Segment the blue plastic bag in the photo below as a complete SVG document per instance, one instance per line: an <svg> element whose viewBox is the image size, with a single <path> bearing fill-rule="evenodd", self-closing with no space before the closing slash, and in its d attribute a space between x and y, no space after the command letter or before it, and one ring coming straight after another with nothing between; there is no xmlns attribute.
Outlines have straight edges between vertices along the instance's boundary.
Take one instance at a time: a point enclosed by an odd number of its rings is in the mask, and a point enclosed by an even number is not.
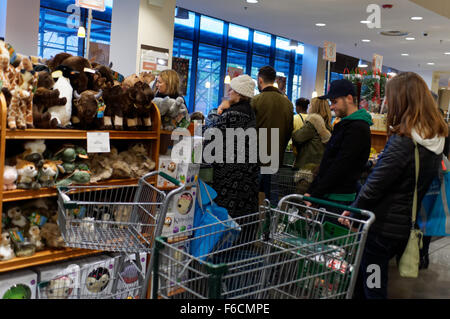
<svg viewBox="0 0 450 319"><path fill-rule="evenodd" d="M444 157L442 164L442 168L440 169L439 176L434 179L422 201L421 209L420 209L417 220L419 226L425 236L450 236L450 212L447 199L450 197L450 173L448 160Z"/></svg>

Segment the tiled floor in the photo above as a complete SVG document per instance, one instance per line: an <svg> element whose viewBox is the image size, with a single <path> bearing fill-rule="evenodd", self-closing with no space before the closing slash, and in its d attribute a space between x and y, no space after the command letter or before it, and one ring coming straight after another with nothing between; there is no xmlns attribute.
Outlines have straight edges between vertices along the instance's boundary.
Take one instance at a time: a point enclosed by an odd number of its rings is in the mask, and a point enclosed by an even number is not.
<svg viewBox="0 0 450 319"><path fill-rule="evenodd" d="M388 290L389 298L394 299L450 299L450 237L444 237L431 242L429 251L430 253L430 263L428 269L420 271L418 279L407 279L399 277L397 266L392 260L389 275L389 286Z"/></svg>

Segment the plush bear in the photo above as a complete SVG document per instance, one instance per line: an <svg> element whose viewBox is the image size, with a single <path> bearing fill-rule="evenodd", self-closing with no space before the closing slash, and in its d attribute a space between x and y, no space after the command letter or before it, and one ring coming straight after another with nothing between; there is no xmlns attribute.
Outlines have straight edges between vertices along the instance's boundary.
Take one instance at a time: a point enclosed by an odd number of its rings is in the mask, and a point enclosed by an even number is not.
<svg viewBox="0 0 450 319"><path fill-rule="evenodd" d="M3 190L15 190L17 187L15 183L18 177L18 175L16 167L12 166L5 165L4 167L3 180Z"/></svg>
<svg viewBox="0 0 450 319"><path fill-rule="evenodd" d="M64 172L64 168L61 165L64 163L61 161L57 161L45 160L42 166L39 170L38 179L41 184L42 187L54 187L55 185L56 179L58 178L58 174Z"/></svg>
<svg viewBox="0 0 450 319"><path fill-rule="evenodd" d="M47 64L52 73L53 72L57 70L58 66L60 66L62 62L68 58L73 56L74 55L67 53L63 52L58 54L52 59L47 61Z"/></svg>
<svg viewBox="0 0 450 319"><path fill-rule="evenodd" d="M31 62L28 58L23 58L21 63L17 70L17 73L13 84L11 84L11 101L8 110L7 117L8 127L13 130L20 129L33 128L33 111L32 104L34 92L37 85L38 75L33 69Z"/></svg>
<svg viewBox="0 0 450 319"><path fill-rule="evenodd" d="M60 248L65 247L65 243L60 231L60 230L57 224L53 221L54 222L48 222L42 226L40 234L41 236L44 240L47 247L52 248Z"/></svg>
<svg viewBox="0 0 450 319"><path fill-rule="evenodd" d="M139 81L131 88L127 90L129 98L131 102L128 109L126 116L129 130L136 130L140 129L139 124L142 124L142 128L145 130L150 130L152 124L151 119L151 115L152 101L154 97L154 93L148 84Z"/></svg>
<svg viewBox="0 0 450 319"><path fill-rule="evenodd" d="M41 185L36 181L36 178L38 171L34 163L32 162L22 160L18 158L17 161L16 167L18 175L17 184L18 189L40 189Z"/></svg>
<svg viewBox="0 0 450 319"><path fill-rule="evenodd" d="M140 81L149 85L150 87L153 81L154 83L155 77L156 76L149 72L141 72L139 75L139 77Z"/></svg>
<svg viewBox="0 0 450 319"><path fill-rule="evenodd" d="M133 88L136 83L141 81L141 80L137 74L133 74L129 76L125 78L126 79L122 82L122 86L124 90L126 90L132 88Z"/></svg>
<svg viewBox="0 0 450 319"><path fill-rule="evenodd" d="M24 216L21 208L19 207L12 207L8 209L7 214L10 220L11 225L20 229L24 229L28 224L27 220Z"/></svg>
<svg viewBox="0 0 450 319"><path fill-rule="evenodd" d="M80 93L79 95L77 91L74 92L75 101L74 99L74 112L72 115L72 120L73 124L79 128L87 130L88 129L98 129L101 125L101 121L104 117L105 109L106 109L105 104L102 98L103 91L97 92L89 90Z"/></svg>

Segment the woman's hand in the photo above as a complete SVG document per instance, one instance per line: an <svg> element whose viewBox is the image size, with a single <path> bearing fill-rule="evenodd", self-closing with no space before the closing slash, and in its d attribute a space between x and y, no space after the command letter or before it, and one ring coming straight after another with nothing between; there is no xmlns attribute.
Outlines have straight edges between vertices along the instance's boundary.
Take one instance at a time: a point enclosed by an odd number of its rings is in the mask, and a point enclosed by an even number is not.
<svg viewBox="0 0 450 319"><path fill-rule="evenodd" d="M342 218L342 217L338 219L338 222L347 227L350 228L350 220L345 218ZM344 217L351 216L351 212L347 211L345 211L340 215L342 216L346 216Z"/></svg>
<svg viewBox="0 0 450 319"><path fill-rule="evenodd" d="M229 108L230 108L230 102L227 100L225 98L219 106L217 112L217 114L222 115L223 111Z"/></svg>

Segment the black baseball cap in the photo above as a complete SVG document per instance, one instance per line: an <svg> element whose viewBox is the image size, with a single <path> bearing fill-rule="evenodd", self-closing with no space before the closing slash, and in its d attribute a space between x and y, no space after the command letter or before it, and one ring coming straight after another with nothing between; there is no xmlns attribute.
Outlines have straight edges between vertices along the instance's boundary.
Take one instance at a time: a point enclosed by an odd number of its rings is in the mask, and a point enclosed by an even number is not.
<svg viewBox="0 0 450 319"><path fill-rule="evenodd" d="M339 97L344 97L349 95L356 96L354 86L351 81L344 79L340 79L342 80L336 80L332 82L331 83L329 92L325 95L318 98L320 99L335 99Z"/></svg>

